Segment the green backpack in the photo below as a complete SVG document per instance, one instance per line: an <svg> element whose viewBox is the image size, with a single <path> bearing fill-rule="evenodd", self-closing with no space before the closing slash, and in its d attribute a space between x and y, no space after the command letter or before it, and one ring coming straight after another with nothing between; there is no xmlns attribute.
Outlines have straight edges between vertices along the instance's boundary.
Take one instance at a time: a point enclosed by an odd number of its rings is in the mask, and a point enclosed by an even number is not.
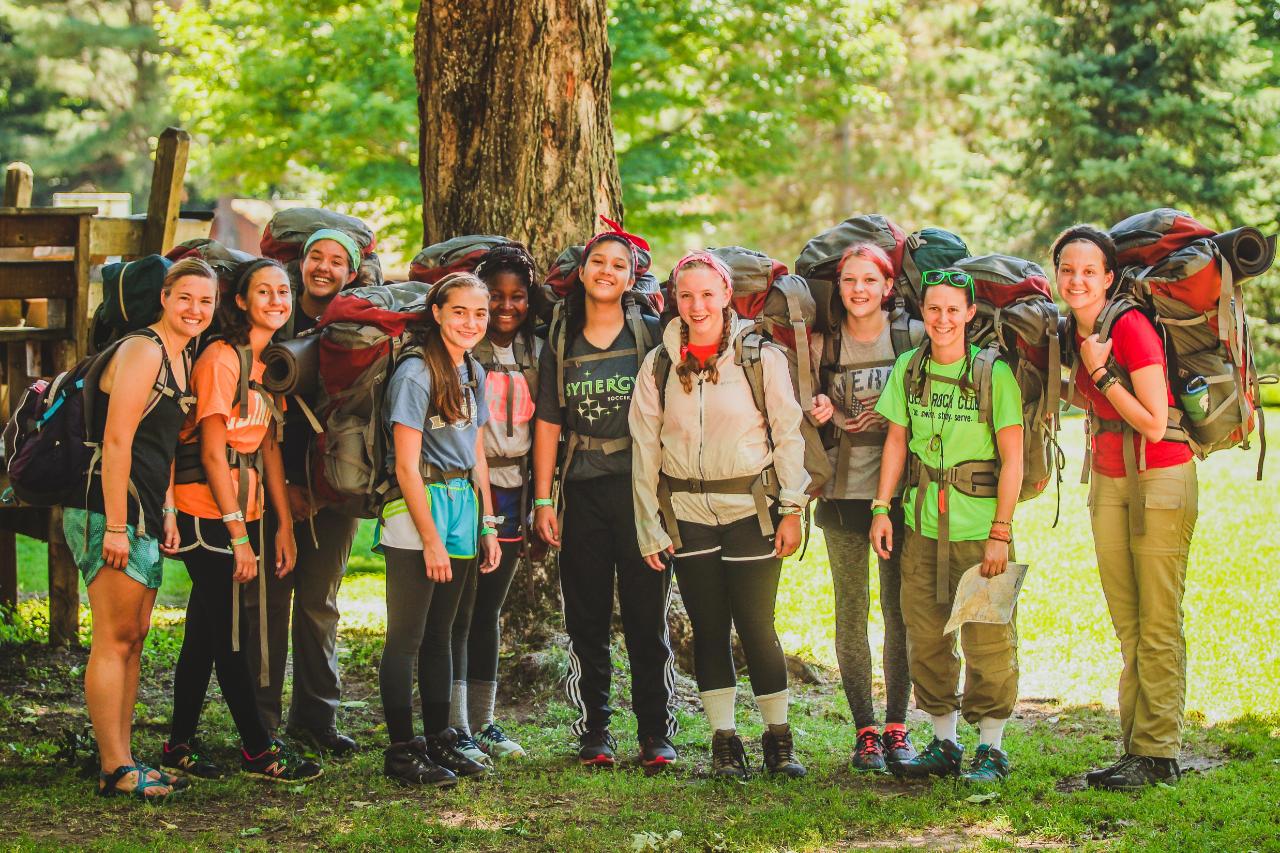
<svg viewBox="0 0 1280 853"><path fill-rule="evenodd" d="M160 296L164 278L173 262L160 255L149 255L132 261L109 264L102 268L103 300L93 315L89 346L93 352L99 352L112 342L131 332L146 327L156 320L161 310Z"/></svg>
<svg viewBox="0 0 1280 853"><path fill-rule="evenodd" d="M970 256L969 250L964 240L952 232L940 228L928 227L915 232L908 236L904 245L901 272L896 281L899 293L907 306L917 306L910 310L918 316L923 293L922 276L924 271L947 268Z"/></svg>

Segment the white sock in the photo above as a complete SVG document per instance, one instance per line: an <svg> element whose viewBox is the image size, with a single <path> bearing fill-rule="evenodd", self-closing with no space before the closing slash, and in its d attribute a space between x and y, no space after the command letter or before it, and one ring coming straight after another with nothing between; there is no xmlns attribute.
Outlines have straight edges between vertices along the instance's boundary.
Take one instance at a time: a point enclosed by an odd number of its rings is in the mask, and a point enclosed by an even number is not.
<svg viewBox="0 0 1280 853"><path fill-rule="evenodd" d="M736 729L735 720L736 687L730 687L706 691L701 691L700 694L706 715L713 731L724 730L732 730Z"/></svg>
<svg viewBox="0 0 1280 853"><path fill-rule="evenodd" d="M789 690L785 689L776 693L754 697L766 725L786 725L788 722Z"/></svg>
<svg viewBox="0 0 1280 853"><path fill-rule="evenodd" d="M959 711L953 711L942 715L931 715L933 726L934 736L941 740L949 740L953 743L958 743L957 727L959 715Z"/></svg>
<svg viewBox="0 0 1280 853"><path fill-rule="evenodd" d="M467 681L453 681L451 693L449 726L457 731L470 733L467 703Z"/></svg>
<svg viewBox="0 0 1280 853"><path fill-rule="evenodd" d="M493 681L476 681L472 680L467 683L467 692L466 696L469 720L475 727L476 732L482 731L494 721L494 714L497 684Z"/></svg>
<svg viewBox="0 0 1280 853"><path fill-rule="evenodd" d="M989 745L994 748L1001 749L1004 730L1008 718L982 717L979 722L979 743Z"/></svg>

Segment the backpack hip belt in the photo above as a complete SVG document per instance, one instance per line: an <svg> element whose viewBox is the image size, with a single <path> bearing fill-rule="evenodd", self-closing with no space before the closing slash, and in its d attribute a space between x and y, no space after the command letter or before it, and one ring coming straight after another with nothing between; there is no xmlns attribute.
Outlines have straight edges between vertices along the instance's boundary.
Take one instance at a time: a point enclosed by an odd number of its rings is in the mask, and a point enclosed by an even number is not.
<svg viewBox="0 0 1280 853"><path fill-rule="evenodd" d="M566 448L561 468L560 478L561 486L556 491L555 499L557 504L557 524L560 529L563 525L564 507L563 503L564 497L563 482L569 471L573 458L579 450L596 450L608 455L631 449L632 441L630 436L608 439L585 435L570 431L566 441Z"/></svg>
<svg viewBox="0 0 1280 853"><path fill-rule="evenodd" d="M443 469L420 458L419 463L419 469L424 485L429 485L434 483L445 484L452 480L462 478L470 480L479 495L479 490L474 482L473 469ZM383 504L403 498L403 493L393 477L385 481L384 497Z"/></svg>
<svg viewBox="0 0 1280 853"><path fill-rule="evenodd" d="M766 537L773 536L775 529L769 511L769 499L777 500L780 494L780 484L773 466L769 465L758 474L711 480L675 478L660 471L657 494L660 511L673 544L678 548L682 545L678 531L678 523L671 498L672 492L695 494L752 495L755 504L756 514L762 534Z"/></svg>
<svg viewBox="0 0 1280 853"><path fill-rule="evenodd" d="M949 493L952 488L969 497L992 498L997 497L999 468L995 460L972 460L942 469L924 464L916 457L911 457L908 467L908 485L917 488L914 501L915 529L919 534L922 530L922 505L930 483L937 483L939 488L935 578L935 601L941 605L951 601L950 587L949 550L950 541L949 520Z"/></svg>

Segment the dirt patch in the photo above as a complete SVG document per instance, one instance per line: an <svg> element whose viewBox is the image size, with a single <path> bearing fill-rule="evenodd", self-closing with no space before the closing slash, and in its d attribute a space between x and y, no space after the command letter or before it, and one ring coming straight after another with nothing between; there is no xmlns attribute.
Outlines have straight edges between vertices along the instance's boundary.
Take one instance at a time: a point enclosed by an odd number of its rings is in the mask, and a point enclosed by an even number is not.
<svg viewBox="0 0 1280 853"><path fill-rule="evenodd" d="M968 850L992 840L1018 850L1041 850L1064 849L1070 846L1066 842L1020 838L1006 831L991 826L975 826L951 830L926 830L898 834L890 837L854 838L822 849L831 851L894 850L908 847L925 849L939 853Z"/></svg>

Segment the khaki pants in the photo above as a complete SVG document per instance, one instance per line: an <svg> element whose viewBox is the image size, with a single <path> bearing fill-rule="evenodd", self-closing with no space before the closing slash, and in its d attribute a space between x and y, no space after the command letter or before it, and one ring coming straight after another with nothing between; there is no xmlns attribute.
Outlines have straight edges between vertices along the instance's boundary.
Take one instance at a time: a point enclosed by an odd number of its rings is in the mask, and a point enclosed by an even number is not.
<svg viewBox="0 0 1280 853"><path fill-rule="evenodd" d="M1149 470L1139 475L1143 506L1131 508L1125 479L1092 474L1089 505L1101 583L1123 658L1118 700L1124 751L1150 757L1177 758L1181 745L1186 685L1186 652L1181 609L1189 549L1198 513L1197 473L1193 461L1174 467ZM1129 514L1136 511L1144 513L1146 535L1130 537Z"/></svg>
<svg viewBox="0 0 1280 853"><path fill-rule="evenodd" d="M902 557L901 605L907 632L909 664L918 709L935 716L960 710L965 720L973 724L984 717L1006 719L1012 715L1017 696L1019 672L1017 652L1016 609L1014 622L1004 625L965 623L959 631L965 664L964 694L960 694L961 661L954 634L942 634L952 606L935 602L936 541L908 529ZM950 541L949 568L951 598L964 571L982 560L986 541Z"/></svg>

